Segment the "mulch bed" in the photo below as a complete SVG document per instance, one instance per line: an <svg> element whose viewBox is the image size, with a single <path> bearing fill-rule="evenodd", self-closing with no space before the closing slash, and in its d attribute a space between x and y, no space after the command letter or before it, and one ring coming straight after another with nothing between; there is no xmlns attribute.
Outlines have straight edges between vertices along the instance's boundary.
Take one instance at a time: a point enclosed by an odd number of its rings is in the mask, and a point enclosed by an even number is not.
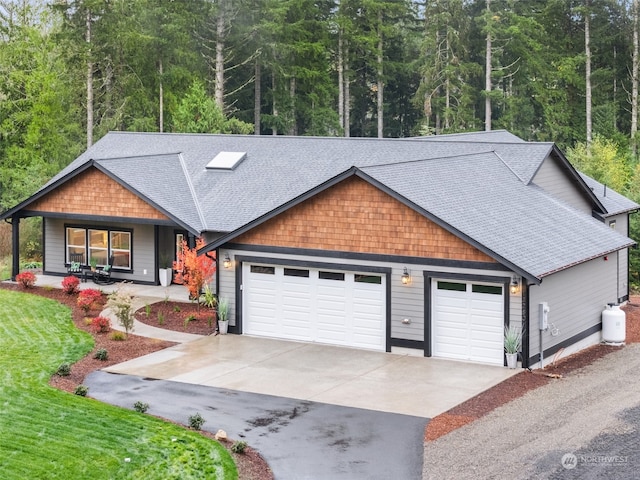
<svg viewBox="0 0 640 480"><path fill-rule="evenodd" d="M77 295L68 295L61 290L36 286L26 290L17 284L0 282L0 288L34 294L55 300L71 308L73 322L76 327L91 334L95 341L94 349L85 357L71 366L71 375L63 377L54 374L48 383L54 387L72 393L78 385L83 384L85 377L91 372L175 345L175 343L129 334L126 340L121 341L113 340L110 333L95 333L85 319L98 316L106 301L105 297L86 314L77 306ZM212 322L213 329L208 327L206 317L197 315L197 320L188 322L187 329L183 328L185 315L197 314L197 306L193 304L174 302L160 302L160 306L155 311L162 311L166 313L164 328L206 335L215 331L215 322ZM227 449L236 462L240 478L244 480L270 480L274 478L269 466L259 453L250 447L246 448L243 454L237 454L230 451L233 441L219 442ZM109 360L103 361L93 358L97 349L107 349ZM155 319L155 324L148 320L149 324L157 326L157 312L155 317L148 316ZM146 308L136 313L146 317ZM212 434L202 431L203 435L213 438ZM201 313L205 313L206 309L201 306Z"/></svg>
<svg viewBox="0 0 640 480"><path fill-rule="evenodd" d="M216 317L213 310L201 305L199 306L195 303L190 303L171 301L166 300L151 304L142 308L135 313L136 319L142 323L156 327L176 331L202 335L209 335L215 333L216 327Z"/></svg>
<svg viewBox="0 0 640 480"><path fill-rule="evenodd" d="M500 406L522 396L529 391L576 372L600 358L623 347L600 344L588 348L541 369L531 371L525 370L444 413L437 416L429 422L425 431L425 441L433 441L485 415ZM629 302L623 309L626 314L626 344L640 343L640 296L632 296Z"/></svg>

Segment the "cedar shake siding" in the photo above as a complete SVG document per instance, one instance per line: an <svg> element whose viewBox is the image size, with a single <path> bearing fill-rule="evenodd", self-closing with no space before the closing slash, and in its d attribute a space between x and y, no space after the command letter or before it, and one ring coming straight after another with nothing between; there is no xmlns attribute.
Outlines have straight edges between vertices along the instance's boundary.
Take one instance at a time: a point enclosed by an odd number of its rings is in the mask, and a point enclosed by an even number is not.
<svg viewBox="0 0 640 480"><path fill-rule="evenodd" d="M240 236L235 241L241 244L246 244L381 254L486 262L496 263L494 259L427 219L423 216L360 178L352 177L320 193L307 201L293 207Z"/></svg>
<svg viewBox="0 0 640 480"><path fill-rule="evenodd" d="M93 167L72 178L50 193L30 204L28 209L35 212L50 213L81 214L91 216L168 220L167 216L157 210L103 173Z"/></svg>

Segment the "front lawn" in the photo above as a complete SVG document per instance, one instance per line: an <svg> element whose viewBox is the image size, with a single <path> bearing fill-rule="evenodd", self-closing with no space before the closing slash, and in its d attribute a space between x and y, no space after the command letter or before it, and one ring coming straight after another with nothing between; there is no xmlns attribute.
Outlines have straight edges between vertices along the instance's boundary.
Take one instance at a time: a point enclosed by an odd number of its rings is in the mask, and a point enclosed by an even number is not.
<svg viewBox="0 0 640 480"><path fill-rule="evenodd" d="M127 479L237 479L237 470L229 454L221 445L197 433L143 414L107 405L91 399L70 394L47 386L48 380L62 362L75 362L93 348L93 338L73 326L69 309L50 299L0 289L0 476L3 480L16 479Z"/></svg>

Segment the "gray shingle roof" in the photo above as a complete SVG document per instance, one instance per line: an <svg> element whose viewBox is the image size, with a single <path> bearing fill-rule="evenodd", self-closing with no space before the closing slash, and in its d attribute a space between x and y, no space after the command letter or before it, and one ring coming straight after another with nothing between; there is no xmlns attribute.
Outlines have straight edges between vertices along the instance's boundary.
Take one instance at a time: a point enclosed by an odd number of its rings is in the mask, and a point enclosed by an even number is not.
<svg viewBox="0 0 640 480"><path fill-rule="evenodd" d="M525 142L506 131L409 139L392 139L174 134L111 132L91 147L40 190L45 192L91 161L191 231L234 232L355 166L406 199L408 203L437 217L441 223L489 252L517 270L538 278L554 271L633 243L591 217L547 196L545 192L529 182L542 163L553 152L553 143ZM207 170L206 165L221 151L246 153L246 158L233 170Z"/></svg>
<svg viewBox="0 0 640 480"><path fill-rule="evenodd" d="M476 155L364 168L364 172L421 208L431 213L474 242L493 252L495 257L539 279L549 274L574 264L609 253L632 244L630 240L609 228L599 221L555 199L536 186L527 186L514 175L494 152Z"/></svg>
<svg viewBox="0 0 640 480"><path fill-rule="evenodd" d="M621 213L630 212L639 209L640 205L623 196L583 173L579 172L580 176L607 210L606 217L616 215Z"/></svg>

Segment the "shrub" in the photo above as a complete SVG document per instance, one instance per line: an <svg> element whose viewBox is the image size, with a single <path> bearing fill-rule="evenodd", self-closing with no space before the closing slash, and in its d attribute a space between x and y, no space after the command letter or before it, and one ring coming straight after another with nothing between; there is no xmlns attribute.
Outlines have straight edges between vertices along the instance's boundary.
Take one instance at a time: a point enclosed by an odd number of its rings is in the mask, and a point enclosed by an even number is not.
<svg viewBox="0 0 640 480"><path fill-rule="evenodd" d="M160 325L164 325L165 318L163 313L162 312L158 312L157 314L158 324Z"/></svg>
<svg viewBox="0 0 640 480"><path fill-rule="evenodd" d="M190 416L189 419L189 425L192 429L196 430L200 430L202 426L205 422L206 420L198 413L195 414Z"/></svg>
<svg viewBox="0 0 640 480"><path fill-rule="evenodd" d="M133 406L136 411L140 413L144 413L148 410L149 406L149 404L148 403L144 403L140 401L136 401Z"/></svg>
<svg viewBox="0 0 640 480"><path fill-rule="evenodd" d="M104 361L108 360L108 353L106 349L102 348L97 350L94 356L94 358L99 360Z"/></svg>
<svg viewBox="0 0 640 480"><path fill-rule="evenodd" d="M62 289L66 294L70 295L74 294L78 292L79 280L76 276L66 276L62 281Z"/></svg>
<svg viewBox="0 0 640 480"><path fill-rule="evenodd" d="M124 281L116 290L109 295L107 305L112 311L118 319L120 323L125 329L126 334L133 330L134 324L134 313L132 310L133 295L127 290Z"/></svg>
<svg viewBox="0 0 640 480"><path fill-rule="evenodd" d="M92 330L96 333L108 333L111 328L110 321L107 317L99 316L92 319Z"/></svg>
<svg viewBox="0 0 640 480"><path fill-rule="evenodd" d="M16 281L24 288L33 288L35 284L36 280L36 276L32 272L26 271L22 272L16 276Z"/></svg>
<svg viewBox="0 0 640 480"><path fill-rule="evenodd" d="M245 450L247 446L247 442L245 441L235 441L230 448L233 453L237 453L240 454L244 453Z"/></svg>
<svg viewBox="0 0 640 480"><path fill-rule="evenodd" d="M83 397L87 395L88 391L88 387L84 385L81 384L76 387L74 392L76 395L83 396Z"/></svg>
<svg viewBox="0 0 640 480"><path fill-rule="evenodd" d="M102 294L99 290L93 289L85 289L80 292L78 296L77 303L80 308L86 313L93 308L98 301L102 298Z"/></svg>
<svg viewBox="0 0 640 480"><path fill-rule="evenodd" d="M62 363L58 368L56 372L57 375L62 376L69 376L71 372L71 367L69 363Z"/></svg>
<svg viewBox="0 0 640 480"><path fill-rule="evenodd" d="M113 332L111 336L111 339L115 341L122 341L126 340L126 336L124 332L116 331L117 332Z"/></svg>
<svg viewBox="0 0 640 480"><path fill-rule="evenodd" d="M187 329L189 323L192 321L196 320L196 316L194 314L190 314L186 316L184 320L184 329Z"/></svg>

